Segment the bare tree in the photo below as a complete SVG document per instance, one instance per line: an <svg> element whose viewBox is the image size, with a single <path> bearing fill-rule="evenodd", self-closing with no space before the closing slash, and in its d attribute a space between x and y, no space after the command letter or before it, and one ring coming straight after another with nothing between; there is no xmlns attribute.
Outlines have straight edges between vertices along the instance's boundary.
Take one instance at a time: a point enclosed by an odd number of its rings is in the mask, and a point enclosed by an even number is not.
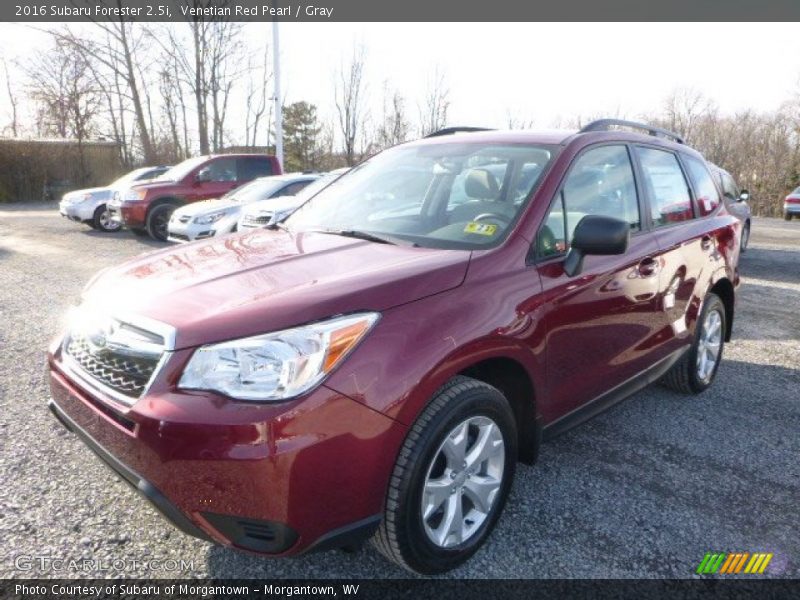
<svg viewBox="0 0 800 600"><path fill-rule="evenodd" d="M444 72L437 65L429 81L423 104L420 108L421 135L425 136L443 128L447 125L448 115L448 111L450 106L449 95L449 90Z"/></svg>
<svg viewBox="0 0 800 600"><path fill-rule="evenodd" d="M342 149L347 166L353 166L360 158L357 152L357 147L363 124L367 117L366 100L366 85L364 81L365 49L363 45L354 46L352 57L348 64L343 64L338 73L334 88L335 103L338 120L339 131L342 137Z"/></svg>
<svg viewBox="0 0 800 600"><path fill-rule="evenodd" d="M120 98L125 97L130 101L144 160L149 163L154 162L154 149L142 91L144 87L138 67L142 62L142 54L146 49L144 42L145 27L140 24L130 23L121 18L119 21L95 21L95 27L105 35L99 36L79 35L68 28L49 30L55 39L62 43L67 44L82 52L89 58L97 62L93 69L97 72L100 66L107 69L120 87ZM122 0L116 0L115 4L122 9Z"/></svg>
<svg viewBox="0 0 800 600"><path fill-rule="evenodd" d="M19 134L18 123L17 98L12 90L11 77L7 63L4 58L2 61L5 80L5 85L11 111L11 122L9 126L11 132L14 137L18 137Z"/></svg>
<svg viewBox="0 0 800 600"><path fill-rule="evenodd" d="M268 94L268 85L272 76L269 70L269 58L268 47L265 43L261 64L257 67L251 54L247 70L250 75L247 80L248 84L246 96L245 141L247 146L256 146L260 125L265 112L270 104Z"/></svg>
<svg viewBox="0 0 800 600"><path fill-rule="evenodd" d="M406 103L405 99L398 90L390 91L387 83L384 82L382 110L382 117L375 134L375 144L382 149L407 141L411 133L411 125L408 120L405 107Z"/></svg>

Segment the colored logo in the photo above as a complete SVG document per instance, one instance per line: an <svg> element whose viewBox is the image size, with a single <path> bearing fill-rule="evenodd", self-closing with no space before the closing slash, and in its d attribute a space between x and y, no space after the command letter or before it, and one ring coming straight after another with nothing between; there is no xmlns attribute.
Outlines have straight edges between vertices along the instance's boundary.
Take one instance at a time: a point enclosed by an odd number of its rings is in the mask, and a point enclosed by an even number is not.
<svg viewBox="0 0 800 600"><path fill-rule="evenodd" d="M773 557L773 553L748 553L706 553L703 559L697 568L696 574L763 574L767 567Z"/></svg>

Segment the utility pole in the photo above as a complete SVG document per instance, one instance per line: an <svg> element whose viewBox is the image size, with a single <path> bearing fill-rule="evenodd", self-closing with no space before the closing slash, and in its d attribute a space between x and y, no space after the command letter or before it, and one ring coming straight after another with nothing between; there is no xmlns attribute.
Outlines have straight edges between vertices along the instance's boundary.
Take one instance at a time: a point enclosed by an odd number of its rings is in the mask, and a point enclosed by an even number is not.
<svg viewBox="0 0 800 600"><path fill-rule="evenodd" d="M281 99L280 74L280 61L278 21L274 20L272 25L273 31L273 51L274 73L275 132L275 151L277 159L283 169L284 165L283 146L282 100Z"/></svg>

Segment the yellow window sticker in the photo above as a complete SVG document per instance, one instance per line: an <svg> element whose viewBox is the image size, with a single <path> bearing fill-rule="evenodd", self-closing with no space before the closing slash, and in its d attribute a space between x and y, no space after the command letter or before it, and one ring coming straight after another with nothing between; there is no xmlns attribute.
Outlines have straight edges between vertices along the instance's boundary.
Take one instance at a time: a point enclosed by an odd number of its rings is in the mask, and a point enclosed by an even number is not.
<svg viewBox="0 0 800 600"><path fill-rule="evenodd" d="M464 232L467 233L471 233L480 235L491 236L495 234L497 230L497 226L493 224L483 223L471 222L466 225Z"/></svg>

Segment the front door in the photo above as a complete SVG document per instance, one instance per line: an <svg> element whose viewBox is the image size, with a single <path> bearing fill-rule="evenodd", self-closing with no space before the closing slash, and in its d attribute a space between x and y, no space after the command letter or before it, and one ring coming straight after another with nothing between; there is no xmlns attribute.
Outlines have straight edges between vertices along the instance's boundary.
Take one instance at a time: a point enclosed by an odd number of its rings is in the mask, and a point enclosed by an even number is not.
<svg viewBox="0 0 800 600"><path fill-rule="evenodd" d="M624 144L594 146L581 154L572 165L562 187L537 235L536 250L546 309L545 313L547 377L547 403L541 410L546 423L567 414L638 374L651 365L651 355L662 320L656 318L660 266L657 259L658 249L655 239L642 225L640 198L628 146ZM563 264L574 230L582 217L591 214L607 215L627 221L632 229L628 252L618 256L586 256L582 273L572 278L564 274Z"/></svg>

